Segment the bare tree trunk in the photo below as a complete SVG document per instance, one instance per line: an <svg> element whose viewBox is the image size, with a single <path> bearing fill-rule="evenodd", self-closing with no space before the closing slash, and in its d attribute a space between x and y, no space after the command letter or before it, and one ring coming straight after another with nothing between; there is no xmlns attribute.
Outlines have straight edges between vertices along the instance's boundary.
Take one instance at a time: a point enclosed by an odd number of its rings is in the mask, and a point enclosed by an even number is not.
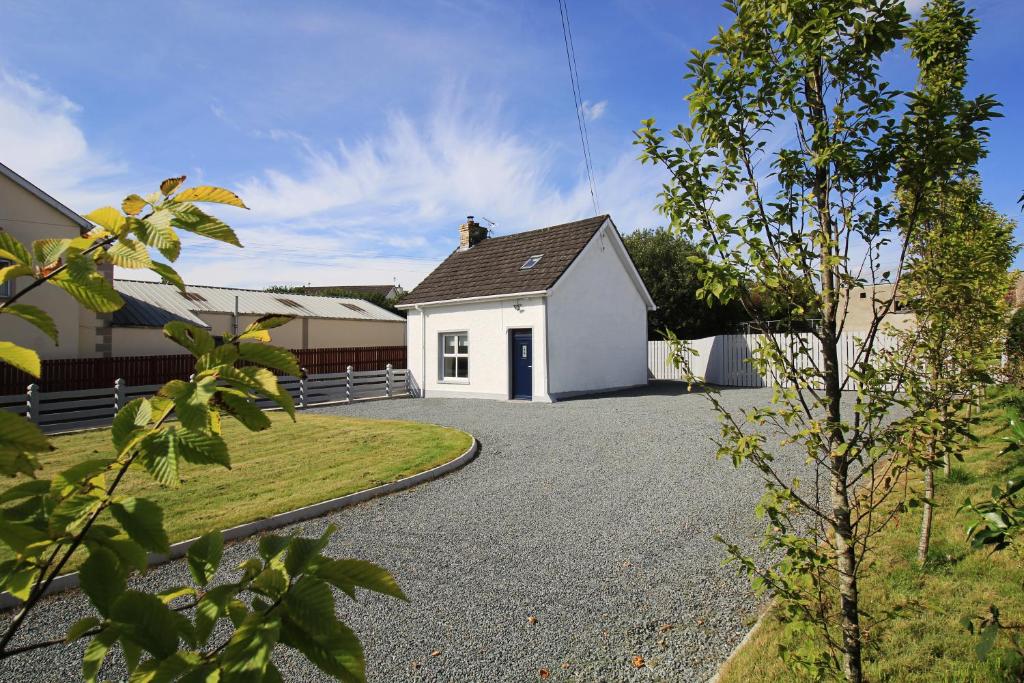
<svg viewBox="0 0 1024 683"><path fill-rule="evenodd" d="M932 502L934 497L934 466L927 466L924 473L924 491L925 501L923 507L921 528L918 549L918 563L922 566L926 563L930 542L930 537L932 528L933 510Z"/></svg>
<svg viewBox="0 0 1024 683"><path fill-rule="evenodd" d="M823 354L822 376L827 400L827 424L830 470L830 488L835 540L836 565L841 606L841 628L843 636L843 670L848 683L862 683L861 654L861 631L859 623L859 600L857 580L857 554L850 502L849 466L851 455L843 446L846 438L842 428L841 378L836 341L838 302L835 263L837 240L830 202L829 162L815 164L812 187L821 238L822 323L820 336ZM818 59L805 83L808 100L812 111L811 118L816 128L827 124L827 115L823 94L822 61Z"/></svg>

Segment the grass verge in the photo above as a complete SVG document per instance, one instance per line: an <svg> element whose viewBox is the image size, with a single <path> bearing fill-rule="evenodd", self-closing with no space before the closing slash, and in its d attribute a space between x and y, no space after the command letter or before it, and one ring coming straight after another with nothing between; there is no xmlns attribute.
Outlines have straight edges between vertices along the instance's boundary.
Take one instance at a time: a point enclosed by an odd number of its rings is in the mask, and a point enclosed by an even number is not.
<svg viewBox="0 0 1024 683"><path fill-rule="evenodd" d="M929 562L921 569L915 561L920 519L916 511L905 514L898 525L891 526L876 541L876 553L859 586L866 609L875 615L894 614L865 636L865 673L868 680L909 682L958 681L1024 681L1024 664L999 645L985 661L978 661L974 649L978 641L959 624L962 617L982 612L990 604L998 605L1006 622L1024 622L1024 565L1010 551L989 556L988 550L972 550L965 537L966 516L955 513L966 498L986 499L993 485L1024 475L1024 459L1016 455L1000 456L1005 411L996 398L988 401L976 434L982 439L948 479L937 472L936 510ZM770 608L761 629L720 671L720 683L780 680L799 680L778 657L778 646L791 641L786 628Z"/></svg>
<svg viewBox="0 0 1024 683"><path fill-rule="evenodd" d="M212 530L223 529L404 478L452 460L469 448L472 438L459 430L418 423L364 419L299 413L294 424L284 413L272 412L272 428L261 432L250 432L233 421L225 421L223 434L230 447L232 469L181 463L182 486L175 488L160 486L142 468L132 468L118 488L118 494L148 498L164 508L164 526L172 542L185 540ZM52 438L56 450L43 456L44 470L37 475L45 479L83 460L108 456L111 447L109 430L97 430ZM9 548L0 544L0 560L11 557Z"/></svg>

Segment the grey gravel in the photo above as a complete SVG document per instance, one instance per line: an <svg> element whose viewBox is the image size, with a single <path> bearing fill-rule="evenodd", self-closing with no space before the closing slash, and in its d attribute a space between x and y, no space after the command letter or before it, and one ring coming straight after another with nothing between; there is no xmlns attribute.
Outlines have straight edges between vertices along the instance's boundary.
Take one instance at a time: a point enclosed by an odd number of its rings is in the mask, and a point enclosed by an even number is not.
<svg viewBox="0 0 1024 683"><path fill-rule="evenodd" d="M721 564L726 553L713 536L716 532L753 551L763 528L752 511L764 488L756 471L714 459L718 423L706 399L675 383L659 383L642 390L551 404L444 399L382 401L323 409L321 413L414 420L458 427L478 436L483 448L475 462L443 478L284 530L316 535L330 522L339 528L327 553L373 560L391 569L412 601L408 604L378 595L362 594L357 605L341 595L338 612L363 640L370 681L531 681L548 669L551 681L697 681L709 678L747 632L759 606L745 579ZM0 665L0 681L78 680L83 646L73 645L16 657ZM81 593L73 592L48 599L25 631L26 639L56 636L91 610ZM281 648L276 660L287 680L309 681L326 679L296 652ZM150 589L189 582L183 562L173 562L154 569L136 583ZM768 390L729 390L721 395L728 406L743 407L766 402ZM256 552L253 540L227 547L223 566L230 567ZM103 674L119 679L125 675L116 652ZM633 667L634 656L644 657L644 668ZM302 457L302 444L296 444L295 457Z"/></svg>

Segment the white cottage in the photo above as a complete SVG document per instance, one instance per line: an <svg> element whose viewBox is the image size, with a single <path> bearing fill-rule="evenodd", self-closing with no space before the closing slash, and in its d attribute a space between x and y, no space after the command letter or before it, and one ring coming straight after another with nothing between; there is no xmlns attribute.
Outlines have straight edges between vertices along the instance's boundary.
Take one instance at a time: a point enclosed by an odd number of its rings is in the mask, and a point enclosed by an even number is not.
<svg viewBox="0 0 1024 683"><path fill-rule="evenodd" d="M647 312L656 308L611 218L605 215L560 225L489 239L486 229L474 222L472 215L460 228L460 246L397 305L408 311L407 336L410 383L420 396L555 401L577 395L614 390L647 384Z"/></svg>

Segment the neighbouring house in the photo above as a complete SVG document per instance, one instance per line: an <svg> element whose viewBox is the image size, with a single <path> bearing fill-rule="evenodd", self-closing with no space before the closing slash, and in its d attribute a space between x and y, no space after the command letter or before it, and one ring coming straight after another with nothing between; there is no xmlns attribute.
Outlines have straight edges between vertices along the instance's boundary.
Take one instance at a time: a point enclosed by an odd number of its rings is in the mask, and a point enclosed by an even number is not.
<svg viewBox="0 0 1024 683"><path fill-rule="evenodd" d="M840 297L838 312L838 320L843 326L843 331L854 335L867 332L876 315L884 309L892 299L890 310L882 317L880 331L884 332L887 325L898 330L912 329L916 324L916 318L904 299L893 295L895 285L884 283L853 288L849 292L848 304L845 297Z"/></svg>
<svg viewBox="0 0 1024 683"><path fill-rule="evenodd" d="M113 314L113 352L115 356L138 356L182 353L182 348L162 336L162 326L170 321L180 320L204 327L215 336L225 336L241 330L261 316L270 314L294 316L293 320L271 332L273 344L291 349L388 346L400 346L406 343L405 322L403 318L364 300L292 294L281 294L255 290L193 285L188 285L184 293L168 283L115 279L114 285L126 304Z"/></svg>
<svg viewBox="0 0 1024 683"><path fill-rule="evenodd" d="M59 343L55 344L49 337L32 325L12 315L4 315L0 331L0 339L36 350L42 359L51 359L110 356L111 350L110 316L97 314L82 307L69 295L55 286L44 286L27 293L19 302L40 308L52 317L59 331ZM0 229L17 239L30 250L33 241L46 238L76 238L94 227L90 222L5 165L0 164ZM9 298L32 281L30 277L20 277L0 284L0 301ZM99 269L108 277L112 276L111 264L102 264ZM11 264L0 257L0 267Z"/></svg>
<svg viewBox="0 0 1024 683"><path fill-rule="evenodd" d="M408 364L411 386L418 395L547 401L647 384L647 312L656 308L610 216L604 215L560 225L493 238L471 216L459 229L459 247L397 305L408 313Z"/></svg>
<svg viewBox="0 0 1024 683"><path fill-rule="evenodd" d="M339 292L344 292L362 296L380 296L389 301L394 301L400 298L405 292L400 285L394 284L389 285L341 285L319 286L303 286L303 290L307 293L315 295Z"/></svg>

